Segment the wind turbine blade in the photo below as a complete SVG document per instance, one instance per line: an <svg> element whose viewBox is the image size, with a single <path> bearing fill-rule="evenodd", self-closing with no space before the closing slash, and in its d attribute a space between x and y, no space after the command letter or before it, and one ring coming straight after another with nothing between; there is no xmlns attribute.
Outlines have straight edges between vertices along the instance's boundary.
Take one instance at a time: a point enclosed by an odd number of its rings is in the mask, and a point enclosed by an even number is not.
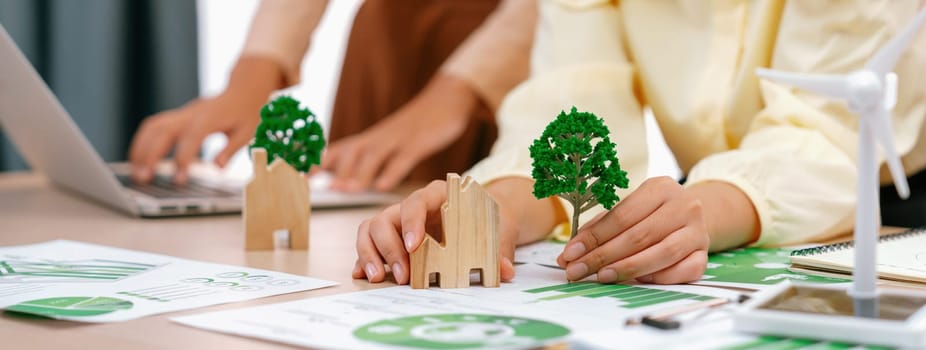
<svg viewBox="0 0 926 350"><path fill-rule="evenodd" d="M905 29L898 35L893 38L878 51L866 64L866 68L873 71L879 75L883 75L893 70L899 58L916 35L924 22L926 22L926 9L923 9Z"/></svg>
<svg viewBox="0 0 926 350"><path fill-rule="evenodd" d="M756 73L759 77L765 78L774 81L835 98L845 99L849 97L847 95L848 82L846 76L823 74L809 74L785 72L778 71L761 68L757 68Z"/></svg>
<svg viewBox="0 0 926 350"><path fill-rule="evenodd" d="M896 104L897 100L897 84L898 78L895 73L891 72L885 76L885 86L884 107L888 110L892 110Z"/></svg>
<svg viewBox="0 0 926 350"><path fill-rule="evenodd" d="M871 118L870 123L871 131L876 140L881 144L891 175L899 196L903 199L909 198L910 192L906 176L899 156L894 145L893 138L891 116L891 110L881 107Z"/></svg>

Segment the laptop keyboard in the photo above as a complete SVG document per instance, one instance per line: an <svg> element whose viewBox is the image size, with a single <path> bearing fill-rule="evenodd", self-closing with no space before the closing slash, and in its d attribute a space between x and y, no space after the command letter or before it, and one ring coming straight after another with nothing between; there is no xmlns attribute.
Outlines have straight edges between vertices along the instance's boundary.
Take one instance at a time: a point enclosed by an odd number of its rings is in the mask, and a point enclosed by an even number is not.
<svg viewBox="0 0 926 350"><path fill-rule="evenodd" d="M216 188L191 180L185 185L178 185L174 183L171 177L162 175L156 176L149 184L138 184L131 181L130 176L118 176L118 178L123 186L156 198L162 199L167 198L214 198L235 197L239 195L233 192Z"/></svg>

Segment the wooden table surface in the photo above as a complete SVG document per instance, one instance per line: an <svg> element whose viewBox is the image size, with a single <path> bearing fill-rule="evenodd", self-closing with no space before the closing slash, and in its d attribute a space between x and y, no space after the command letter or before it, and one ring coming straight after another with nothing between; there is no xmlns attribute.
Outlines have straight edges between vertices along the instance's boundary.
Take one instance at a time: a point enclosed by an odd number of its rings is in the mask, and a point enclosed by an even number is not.
<svg viewBox="0 0 926 350"><path fill-rule="evenodd" d="M364 280L353 280L350 275L356 256L354 248L356 229L362 220L375 214L380 208L313 210L311 221L311 242L309 251L270 251L248 252L244 250L243 224L240 215L155 219L134 218L100 206L51 186L43 177L26 173L0 173L0 246L29 244L58 239L65 239L167 255L200 261L252 267L314 277L339 282L338 286L316 290L152 316L126 322L97 324L26 318L5 314L0 315L0 349L207 349L291 349L295 347L186 327L169 321L169 317L294 300L311 297L391 286L387 283L372 286Z"/></svg>
<svg viewBox="0 0 926 350"><path fill-rule="evenodd" d="M188 349L203 348L228 350L241 349L294 349L290 346L190 328L168 321L169 317L288 301L312 297L392 286L388 283L374 285L362 280L353 280L350 275L356 256L354 249L356 229L360 222L382 209L374 207L331 210L312 210L310 251L270 251L248 252L244 250L243 223L239 215L152 219L134 218L100 206L51 186L43 177L27 173L0 173L0 246L23 245L58 239L65 239L167 255L200 261L252 267L314 277L339 282L338 286L316 290L152 316L125 322L102 324L91 324L31 318L0 314L0 349ZM887 228L884 233L895 232L900 228ZM832 241L852 238L848 235Z"/></svg>

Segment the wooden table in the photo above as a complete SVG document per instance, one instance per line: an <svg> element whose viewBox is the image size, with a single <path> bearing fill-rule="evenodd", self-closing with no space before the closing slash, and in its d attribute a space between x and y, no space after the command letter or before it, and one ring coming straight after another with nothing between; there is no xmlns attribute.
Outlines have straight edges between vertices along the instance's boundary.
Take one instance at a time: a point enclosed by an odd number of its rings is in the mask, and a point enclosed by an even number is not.
<svg viewBox="0 0 926 350"><path fill-rule="evenodd" d="M388 286L392 284L371 285L364 280L353 280L350 275L356 256L354 248L356 229L362 220L375 214L381 208L368 208L337 210L313 210L311 221L311 243L309 251L274 251L248 252L244 250L243 223L239 215L159 219L143 219L133 218L95 204L51 186L43 177L26 173L0 173L0 246L31 244L57 239L65 239L136 250L202 261L272 270L336 281L340 286L255 300L157 315L121 323L95 324L25 318L4 314L0 316L0 349L168 349L294 349L290 346L200 330L173 323L167 318L175 316L280 302Z"/></svg>
<svg viewBox="0 0 926 350"><path fill-rule="evenodd" d="M244 250L243 223L239 215L157 219L137 219L97 205L49 185L43 177L26 173L0 173L0 246L31 244L57 239L65 239L168 255L201 261L246 266L314 277L339 282L338 286L329 288L152 316L122 323L94 324L26 318L0 314L0 349L129 349L202 348L232 350L237 349L295 349L290 346L200 330L173 323L167 318L175 316L288 301L318 296L392 286L388 283L374 285L362 280L353 280L350 275L356 256L354 248L356 229L360 222L378 212L382 208L368 208L337 210L313 210L311 221L311 243L309 252L281 251L248 252ZM896 232L899 228L890 228L885 232Z"/></svg>

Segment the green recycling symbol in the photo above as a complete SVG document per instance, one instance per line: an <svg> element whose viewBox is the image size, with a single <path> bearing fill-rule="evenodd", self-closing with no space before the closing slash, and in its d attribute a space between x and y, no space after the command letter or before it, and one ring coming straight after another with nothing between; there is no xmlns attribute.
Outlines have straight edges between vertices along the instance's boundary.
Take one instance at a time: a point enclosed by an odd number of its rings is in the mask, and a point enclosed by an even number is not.
<svg viewBox="0 0 926 350"><path fill-rule="evenodd" d="M570 334L570 330L560 325L544 321L518 317L477 314L437 314L405 317L378 321L359 327L353 333L358 339L379 344L421 349L459 349L520 347L541 345L548 341Z"/></svg>

